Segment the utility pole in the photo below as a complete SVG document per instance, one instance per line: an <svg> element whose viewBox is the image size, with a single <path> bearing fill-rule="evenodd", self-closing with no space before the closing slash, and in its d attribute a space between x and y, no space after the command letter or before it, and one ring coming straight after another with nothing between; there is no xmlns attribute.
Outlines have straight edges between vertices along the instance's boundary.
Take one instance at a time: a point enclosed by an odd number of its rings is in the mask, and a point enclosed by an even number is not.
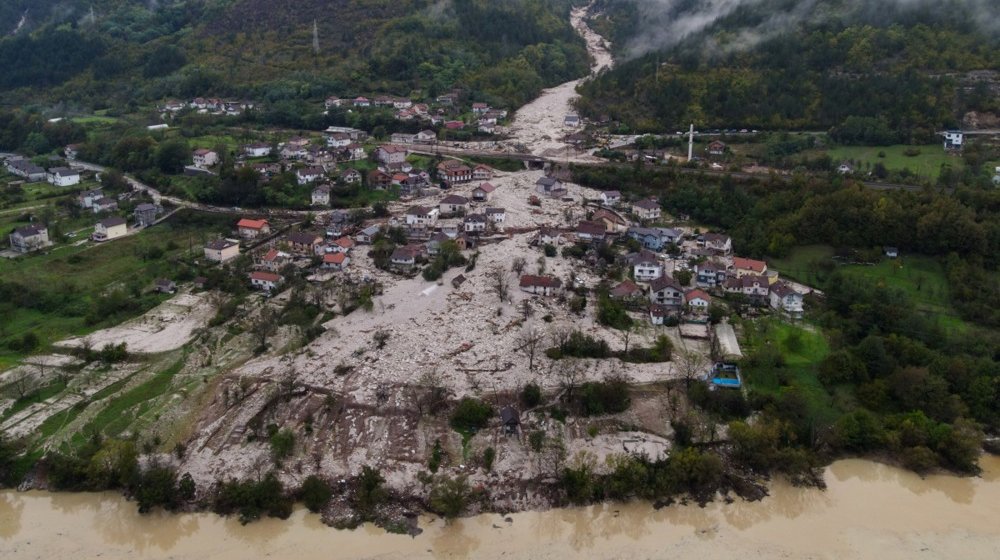
<svg viewBox="0 0 1000 560"><path fill-rule="evenodd" d="M319 55L319 48L318 26L317 21L318 20L314 19L313 24L313 46L314 54Z"/></svg>
<svg viewBox="0 0 1000 560"><path fill-rule="evenodd" d="M689 133L688 157L689 163L693 158L693 147L694 131L694 127L693 122L690 126Z"/></svg>

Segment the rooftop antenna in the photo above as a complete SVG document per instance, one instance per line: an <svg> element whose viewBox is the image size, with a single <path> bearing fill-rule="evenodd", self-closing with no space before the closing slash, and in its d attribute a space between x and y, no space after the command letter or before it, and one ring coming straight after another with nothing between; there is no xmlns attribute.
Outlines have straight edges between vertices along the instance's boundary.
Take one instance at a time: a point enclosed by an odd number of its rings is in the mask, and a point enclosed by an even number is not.
<svg viewBox="0 0 1000 560"><path fill-rule="evenodd" d="M688 157L688 161L691 161L693 157L693 147L694 131L694 127L693 122L690 126L689 133Z"/></svg>
<svg viewBox="0 0 1000 560"><path fill-rule="evenodd" d="M318 28L317 21L318 20L314 19L313 24L313 46L314 54L319 55L319 45Z"/></svg>

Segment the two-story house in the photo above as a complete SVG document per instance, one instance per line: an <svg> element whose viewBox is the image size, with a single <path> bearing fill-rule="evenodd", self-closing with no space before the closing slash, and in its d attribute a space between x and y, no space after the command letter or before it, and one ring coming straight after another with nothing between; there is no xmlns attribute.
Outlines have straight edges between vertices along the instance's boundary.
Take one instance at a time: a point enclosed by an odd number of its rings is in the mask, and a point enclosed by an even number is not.
<svg viewBox="0 0 1000 560"><path fill-rule="evenodd" d="M678 309L684 304L684 290L678 281L668 275L663 275L658 278L650 282L650 287L649 298L651 303L671 308Z"/></svg>
<svg viewBox="0 0 1000 560"><path fill-rule="evenodd" d="M662 276L664 272L663 266L655 253L647 250L643 250L627 256L627 262L633 267L633 276L637 282L649 282Z"/></svg>
<svg viewBox="0 0 1000 560"><path fill-rule="evenodd" d="M49 238L47 227L39 224L34 224L15 229L9 236L11 248L16 252L21 253L26 253L42 249L51 245Z"/></svg>

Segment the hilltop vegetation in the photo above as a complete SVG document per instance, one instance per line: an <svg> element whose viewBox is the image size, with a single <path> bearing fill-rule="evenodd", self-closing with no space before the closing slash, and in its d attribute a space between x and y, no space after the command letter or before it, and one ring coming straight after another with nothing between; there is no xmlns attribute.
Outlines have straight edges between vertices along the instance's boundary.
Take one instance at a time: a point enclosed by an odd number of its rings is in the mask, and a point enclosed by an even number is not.
<svg viewBox="0 0 1000 560"><path fill-rule="evenodd" d="M418 91L430 97L459 86L496 105L518 106L544 88L587 73L587 50L568 22L571 0L521 0L499 4L480 0L374 2L367 0L300 0L280 10L261 0L180 0L150 8L144 3L123 1L95 3L95 18L90 18L90 3L68 3L57 15L41 6L32 8L34 25L0 41L0 63L10 70L0 80L0 91L9 103L36 101L39 89L50 88L51 99L88 107L133 107L165 98L204 95L243 96L267 100L320 99L332 93L347 95L379 91L403 95ZM9 25L12 14L0 14L0 24ZM318 50L313 45L313 24L317 28Z"/></svg>
<svg viewBox="0 0 1000 560"><path fill-rule="evenodd" d="M627 61L582 88L581 112L591 116L606 114L639 131L674 130L693 121L701 127L779 129L831 129L831 136L839 142L884 145L899 143L928 143L936 130L957 125L962 115L969 111L995 112L1000 109L991 81L972 78L966 73L1000 67L1000 37L975 24L974 8L966 1L896 9L886 3L876 16L863 3L843 2L797 19L794 2L776 0L745 4L700 31L668 41L660 36L665 48L648 50L657 43L638 45L626 37L644 37L637 4L627 1L605 2L601 28L624 49L647 53ZM789 20L780 33L772 28L777 13ZM684 18L699 7L677 8L675 17Z"/></svg>

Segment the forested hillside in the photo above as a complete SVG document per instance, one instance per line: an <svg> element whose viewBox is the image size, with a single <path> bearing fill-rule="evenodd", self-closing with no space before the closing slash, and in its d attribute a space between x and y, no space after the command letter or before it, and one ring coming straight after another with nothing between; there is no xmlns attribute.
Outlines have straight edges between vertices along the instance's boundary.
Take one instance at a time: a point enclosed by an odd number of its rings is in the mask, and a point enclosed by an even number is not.
<svg viewBox="0 0 1000 560"><path fill-rule="evenodd" d="M598 27L615 41L620 56L633 57L600 78L584 85L580 109L589 116L608 115L642 131L673 130L692 121L702 127L778 129L832 129L837 141L874 143L927 142L935 130L956 125L967 111L999 111L1000 40L995 27L981 19L976 0L935 3L909 2L830 2L804 11L802 1L777 0L741 3L729 13L707 14L697 2L659 3L672 9L667 30L675 35L648 30L650 3L642 0L607 0L599 3ZM698 13L710 20L703 26L695 25Z"/></svg>
<svg viewBox="0 0 1000 560"><path fill-rule="evenodd" d="M520 0L498 3L481 0L401 0L395 3L376 0L294 0L278 4L261 0L180 0L149 3L131 0L110 0L91 2L32 2L27 25L0 41L0 64L11 70L0 77L0 99L10 105L40 100L57 100L92 107L129 107L165 98L198 95L246 96L263 100L316 99L335 92L344 95L378 92L405 94L417 91L429 96L459 85L497 105L517 106L534 96L541 89L585 74L588 67L586 49L567 21L571 0ZM24 12L16 2L0 11L0 25L13 31Z"/></svg>

